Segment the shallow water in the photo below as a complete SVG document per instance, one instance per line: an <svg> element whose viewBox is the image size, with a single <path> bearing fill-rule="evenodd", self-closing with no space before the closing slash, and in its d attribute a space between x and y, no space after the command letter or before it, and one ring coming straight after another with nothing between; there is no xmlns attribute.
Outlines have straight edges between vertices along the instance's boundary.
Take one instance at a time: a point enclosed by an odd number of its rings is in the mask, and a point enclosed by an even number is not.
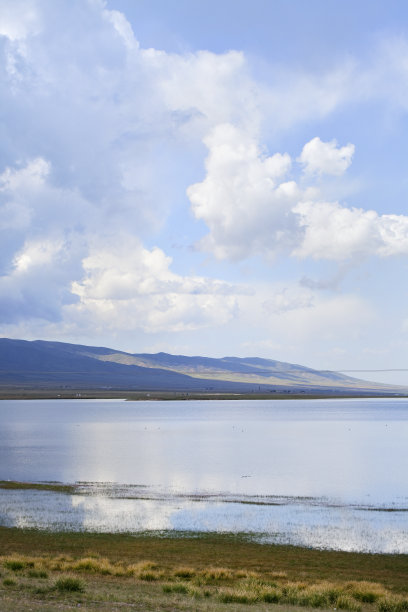
<svg viewBox="0 0 408 612"><path fill-rule="evenodd" d="M48 528L131 532L145 530L246 532L264 540L347 550L368 550L380 552L408 552L408 451L408 402L404 399L349 399L345 400L309 400L138 402L111 400L1 401L0 406L0 480L84 482L77 495L38 491L0 491L0 524Z"/></svg>

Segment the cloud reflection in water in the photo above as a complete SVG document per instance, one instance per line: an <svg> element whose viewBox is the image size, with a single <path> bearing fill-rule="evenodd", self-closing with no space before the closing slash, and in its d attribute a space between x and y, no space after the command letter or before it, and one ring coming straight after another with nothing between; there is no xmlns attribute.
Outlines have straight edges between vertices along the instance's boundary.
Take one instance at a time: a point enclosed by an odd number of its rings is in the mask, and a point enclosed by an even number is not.
<svg viewBox="0 0 408 612"><path fill-rule="evenodd" d="M0 525L56 530L135 533L147 531L192 532L220 532L245 533L261 541L341 550L408 554L407 507L396 510L329 504L327 500L311 499L288 499L273 503L244 503L223 497L219 499L203 499L166 495L152 499L112 497L101 495L69 495L46 491L2 490L1 497Z"/></svg>

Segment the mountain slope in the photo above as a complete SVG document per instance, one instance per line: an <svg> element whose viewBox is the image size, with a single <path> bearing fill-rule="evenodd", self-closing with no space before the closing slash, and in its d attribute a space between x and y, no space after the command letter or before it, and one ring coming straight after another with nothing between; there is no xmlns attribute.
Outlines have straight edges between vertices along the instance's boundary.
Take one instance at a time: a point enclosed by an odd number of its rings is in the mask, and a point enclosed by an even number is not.
<svg viewBox="0 0 408 612"><path fill-rule="evenodd" d="M135 390L232 391L237 392L295 390L320 391L362 391L379 390L385 392L391 388L379 384L362 381L334 372L323 372L302 366L267 359L226 357L222 358L194 357L163 353L153 354L132 354L103 347L95 347L57 342L15 340L3 338L0 342L0 386L87 388L107 388Z"/></svg>

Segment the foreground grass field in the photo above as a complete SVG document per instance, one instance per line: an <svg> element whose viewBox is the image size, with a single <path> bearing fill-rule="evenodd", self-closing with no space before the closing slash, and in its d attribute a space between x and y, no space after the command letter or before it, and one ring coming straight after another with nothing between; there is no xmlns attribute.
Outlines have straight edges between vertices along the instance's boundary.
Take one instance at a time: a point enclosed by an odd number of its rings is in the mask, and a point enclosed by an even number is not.
<svg viewBox="0 0 408 612"><path fill-rule="evenodd" d="M257 544L232 535L212 535L171 538L106 534L48 533L36 531L0 528L0 607L1 611L82 609L87 610L195 610L199 611L256 610L337 610L393 612L408 612L408 555L373 555L312 550L293 547Z"/></svg>

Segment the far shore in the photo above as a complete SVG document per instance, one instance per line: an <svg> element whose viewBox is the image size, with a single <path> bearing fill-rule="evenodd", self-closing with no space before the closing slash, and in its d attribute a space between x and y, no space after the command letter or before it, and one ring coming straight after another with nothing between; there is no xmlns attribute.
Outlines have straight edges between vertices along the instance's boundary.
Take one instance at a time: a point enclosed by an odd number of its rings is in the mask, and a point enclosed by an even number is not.
<svg viewBox="0 0 408 612"><path fill-rule="evenodd" d="M234 392L192 392L179 390L159 391L146 391L99 389L61 389L47 388L31 389L4 387L0 388L0 400L63 399L122 399L128 401L181 401L204 400L260 400L339 399L374 398L401 398L408 397L408 392L394 392L334 391L324 390L317 392L299 391L294 389L281 391L269 392L238 393Z"/></svg>

